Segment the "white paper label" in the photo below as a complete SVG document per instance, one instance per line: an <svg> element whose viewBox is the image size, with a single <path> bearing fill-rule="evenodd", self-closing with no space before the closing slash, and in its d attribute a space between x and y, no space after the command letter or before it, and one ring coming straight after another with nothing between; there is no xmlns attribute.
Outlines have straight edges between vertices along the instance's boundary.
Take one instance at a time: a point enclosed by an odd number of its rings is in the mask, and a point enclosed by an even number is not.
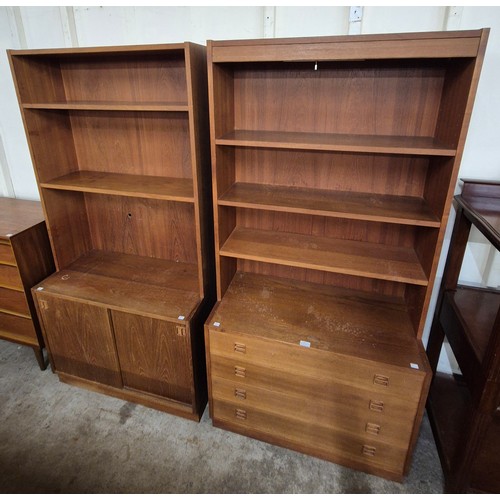
<svg viewBox="0 0 500 500"><path fill-rule="evenodd" d="M185 319L185 316L181 315L179 315L178 318L178 320L182 320L181 321Z"/></svg>
<svg viewBox="0 0 500 500"><path fill-rule="evenodd" d="M415 363L410 363L410 367L414 369L418 369L417 370L419 369L419 365Z"/></svg>
<svg viewBox="0 0 500 500"><path fill-rule="evenodd" d="M309 341L307 341L301 340L299 344L300 346L310 348L311 344Z"/></svg>
<svg viewBox="0 0 500 500"><path fill-rule="evenodd" d="M214 321L213 326L218 327L220 326L220 322L215 322Z"/></svg>
<svg viewBox="0 0 500 500"><path fill-rule="evenodd" d="M42 291L44 288L43 287L39 287L38 286L37 291Z"/></svg>

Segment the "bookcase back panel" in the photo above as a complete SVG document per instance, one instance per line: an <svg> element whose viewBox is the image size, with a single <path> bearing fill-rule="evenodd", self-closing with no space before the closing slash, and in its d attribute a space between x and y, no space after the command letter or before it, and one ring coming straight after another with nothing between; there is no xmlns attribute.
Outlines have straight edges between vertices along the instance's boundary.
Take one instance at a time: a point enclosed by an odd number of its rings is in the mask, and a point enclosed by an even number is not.
<svg viewBox="0 0 500 500"><path fill-rule="evenodd" d="M172 177L190 179L192 175L188 117L186 113L137 112L109 111L78 111L26 110L26 122L32 150L40 182L45 182L78 170L87 170L117 173Z"/></svg>
<svg viewBox="0 0 500 500"><path fill-rule="evenodd" d="M267 231L293 233L364 242L377 243L394 246L412 248L415 243L415 229L411 226L342 219L331 217L259 210L243 209L237 208L236 213L236 226Z"/></svg>
<svg viewBox="0 0 500 500"><path fill-rule="evenodd" d="M350 191L416 197L423 196L429 160L425 157L398 155L377 155L323 152L281 150L262 148L235 148L235 182L242 182L323 189L339 191Z"/></svg>
<svg viewBox="0 0 500 500"><path fill-rule="evenodd" d="M183 56L171 57L167 55L152 55L135 58L128 54L121 56L112 56L61 60L60 64L66 97L67 101L101 101L110 102L131 101L135 103L160 102L187 102L187 91L185 63Z"/></svg>
<svg viewBox="0 0 500 500"><path fill-rule="evenodd" d="M188 120L186 113L167 113L95 112L79 111L70 113L75 148L80 170L90 170L132 174L188 178L192 178Z"/></svg>
<svg viewBox="0 0 500 500"><path fill-rule="evenodd" d="M197 264L196 238L193 229L195 225L194 204L106 195L99 195L86 193L85 198L93 249L123 253Z"/></svg>
<svg viewBox="0 0 500 500"><path fill-rule="evenodd" d="M390 61L337 63L319 62L317 71L314 62L300 63L264 64L259 66L241 65L234 69L235 119L234 129L276 131L409 136L434 136L444 79L445 69L436 62L417 61L395 63Z"/></svg>
<svg viewBox="0 0 500 500"><path fill-rule="evenodd" d="M58 61L52 58L28 57L24 56L12 56L12 63L13 69L16 75L16 82L21 103L54 102L63 102L66 100L60 67Z"/></svg>
<svg viewBox="0 0 500 500"><path fill-rule="evenodd" d="M237 259L237 271L256 273L266 276L273 276L308 282L335 286L395 297L403 297L406 289L406 285L399 283L361 277L345 275L322 271L254 261L243 259Z"/></svg>
<svg viewBox="0 0 500 500"><path fill-rule="evenodd" d="M132 102L136 104L178 102L187 104L187 86L186 82L184 54L182 50L162 54L136 55L129 54L101 55L49 55L42 57L13 57L13 63L16 73L27 76L18 78L19 90L22 102L27 103L67 103L90 102L117 103Z"/></svg>

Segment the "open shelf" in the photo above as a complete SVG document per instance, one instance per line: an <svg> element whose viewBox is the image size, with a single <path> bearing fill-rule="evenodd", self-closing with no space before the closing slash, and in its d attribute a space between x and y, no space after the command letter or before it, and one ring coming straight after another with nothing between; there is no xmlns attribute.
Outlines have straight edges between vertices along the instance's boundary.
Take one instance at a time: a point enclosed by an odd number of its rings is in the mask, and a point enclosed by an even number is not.
<svg viewBox="0 0 500 500"><path fill-rule="evenodd" d="M500 293L496 291L489 291L486 289L460 286L455 290L450 290L445 293L447 301L448 299L460 324L462 332L458 335L451 335L456 332L450 332L450 339L461 340L461 346L464 340L472 351L468 353L468 358L475 357L478 368L482 364L488 345L500 305Z"/></svg>
<svg viewBox="0 0 500 500"><path fill-rule="evenodd" d="M87 303L108 307L115 310L147 315L158 319L178 321L181 315L188 321L200 302L197 265L120 253L93 250L76 261L68 267L47 278L43 284L46 291L54 295L68 296Z"/></svg>
<svg viewBox="0 0 500 500"><path fill-rule="evenodd" d="M295 149L373 153L408 154L416 155L447 156L453 157L456 153L456 149L431 137L407 136L363 135L351 134L323 133L291 132L283 132L259 130L234 130L215 140L216 145L257 147L266 148Z"/></svg>
<svg viewBox="0 0 500 500"><path fill-rule="evenodd" d="M220 249L220 256L245 259L337 273L426 286L428 281L416 254L413 248L391 246L380 244L322 237L310 235L242 228L236 227Z"/></svg>
<svg viewBox="0 0 500 500"><path fill-rule="evenodd" d="M434 376L429 397L428 411L431 413L430 418L434 433L436 435L439 442L438 450L440 453L442 463L446 468L446 473L453 469L453 461L462 443L462 437L466 428L466 424L470 416L470 412L471 398L470 393L466 385L455 379L453 375L446 374L438 372Z"/></svg>
<svg viewBox="0 0 500 500"><path fill-rule="evenodd" d="M440 222L427 205L424 199L415 197L382 195L363 193L335 191L237 182L230 187L221 197L218 202L219 205L227 206L327 216L369 221L373 221L412 225L427 227L440 227Z"/></svg>
<svg viewBox="0 0 500 500"><path fill-rule="evenodd" d="M27 103L23 104L23 108L28 109L55 110L78 110L129 111L170 111L177 112L188 111L188 104L185 102L173 102L169 103L153 102L147 102L137 103L132 101L114 102L90 101L77 101L71 102L62 101L58 102L34 103Z"/></svg>
<svg viewBox="0 0 500 500"><path fill-rule="evenodd" d="M43 188L103 194L108 194L142 198L166 200L193 203L194 199L192 179L112 173L108 172L88 171L77 171L40 184Z"/></svg>
<svg viewBox="0 0 500 500"><path fill-rule="evenodd" d="M298 345L301 340L312 340L310 347L406 367L420 359L421 353L403 298L380 295L349 289L257 274L237 272L211 320L221 322L222 331L237 332Z"/></svg>

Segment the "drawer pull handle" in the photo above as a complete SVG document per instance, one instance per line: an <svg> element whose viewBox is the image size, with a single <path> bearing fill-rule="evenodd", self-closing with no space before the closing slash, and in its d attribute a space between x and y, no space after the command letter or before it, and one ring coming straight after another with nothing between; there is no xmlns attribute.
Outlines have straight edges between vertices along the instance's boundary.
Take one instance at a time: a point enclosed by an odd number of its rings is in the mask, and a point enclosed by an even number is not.
<svg viewBox="0 0 500 500"><path fill-rule="evenodd" d="M366 425L365 430L367 433L375 435L379 435L381 427L380 425L373 423L368 422Z"/></svg>
<svg viewBox="0 0 500 500"><path fill-rule="evenodd" d="M246 354L246 345L244 344L235 342L234 345L234 352L243 353L241 354Z"/></svg>
<svg viewBox="0 0 500 500"><path fill-rule="evenodd" d="M242 367L236 366L234 368L234 372L235 376L242 377L242 378L246 377L246 369Z"/></svg>
<svg viewBox="0 0 500 500"><path fill-rule="evenodd" d="M372 446L367 445L363 445L362 452L363 455L371 457L375 456L376 452L376 448Z"/></svg>
<svg viewBox="0 0 500 500"><path fill-rule="evenodd" d="M369 409L376 412L382 412L384 409L384 402L382 401L376 401L370 400L369 405Z"/></svg>
<svg viewBox="0 0 500 500"><path fill-rule="evenodd" d="M247 418L247 414L246 410L240 409L236 409L235 412L235 417L238 419L242 420L246 420Z"/></svg>
<svg viewBox="0 0 500 500"><path fill-rule="evenodd" d="M246 399L246 390L242 389L235 388L234 394L236 398L242 399Z"/></svg>
<svg viewBox="0 0 500 500"><path fill-rule="evenodd" d="M389 377L383 375L379 375L377 374L374 376L373 383L377 385L388 386L389 384Z"/></svg>

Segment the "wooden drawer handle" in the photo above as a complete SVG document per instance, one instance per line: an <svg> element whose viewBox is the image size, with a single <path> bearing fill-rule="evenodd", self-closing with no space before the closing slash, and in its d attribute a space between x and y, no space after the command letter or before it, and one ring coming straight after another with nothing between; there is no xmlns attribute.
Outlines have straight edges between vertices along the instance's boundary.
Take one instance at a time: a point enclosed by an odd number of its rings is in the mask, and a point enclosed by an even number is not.
<svg viewBox="0 0 500 500"><path fill-rule="evenodd" d="M381 426L377 424L368 422L366 425L365 430L367 433L375 435L379 435L381 428Z"/></svg>
<svg viewBox="0 0 500 500"><path fill-rule="evenodd" d="M376 452L376 448L372 446L367 445L363 445L362 452L363 455L371 457L375 456Z"/></svg>
<svg viewBox="0 0 500 500"><path fill-rule="evenodd" d="M242 399L246 399L246 390L237 388L235 388L234 394L236 398Z"/></svg>
<svg viewBox="0 0 500 500"><path fill-rule="evenodd" d="M235 376L242 377L242 378L246 377L246 369L242 367L236 366L234 368L234 372Z"/></svg>
<svg viewBox="0 0 500 500"><path fill-rule="evenodd" d="M235 412L235 417L238 419L242 420L246 420L247 418L247 414L246 410L240 409L236 409Z"/></svg>
<svg viewBox="0 0 500 500"><path fill-rule="evenodd" d="M243 353L241 354L246 354L246 345L244 344L235 342L234 345L234 352Z"/></svg>
<svg viewBox="0 0 500 500"><path fill-rule="evenodd" d="M376 412L382 412L384 409L384 402L382 401L376 401L370 400L369 405L369 409Z"/></svg>
<svg viewBox="0 0 500 500"><path fill-rule="evenodd" d="M384 386L388 386L389 384L389 377L382 375L375 374L373 381L374 384Z"/></svg>

